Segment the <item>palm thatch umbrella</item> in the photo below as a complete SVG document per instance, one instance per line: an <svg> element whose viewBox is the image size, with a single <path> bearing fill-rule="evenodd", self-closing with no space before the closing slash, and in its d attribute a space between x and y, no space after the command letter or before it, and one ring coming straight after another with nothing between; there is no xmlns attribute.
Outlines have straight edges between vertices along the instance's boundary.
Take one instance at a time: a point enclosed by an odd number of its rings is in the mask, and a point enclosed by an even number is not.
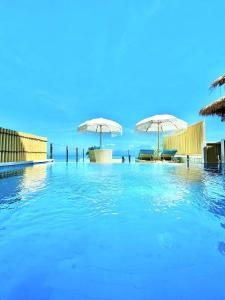
<svg viewBox="0 0 225 300"><path fill-rule="evenodd" d="M200 110L199 114L205 116L213 115L217 115L221 117L221 121L225 121L225 96L223 96L212 103L206 106Z"/></svg>
<svg viewBox="0 0 225 300"><path fill-rule="evenodd" d="M225 74L221 76L215 80L210 84L210 89L214 89L214 88L222 86L224 83L225 85Z"/></svg>

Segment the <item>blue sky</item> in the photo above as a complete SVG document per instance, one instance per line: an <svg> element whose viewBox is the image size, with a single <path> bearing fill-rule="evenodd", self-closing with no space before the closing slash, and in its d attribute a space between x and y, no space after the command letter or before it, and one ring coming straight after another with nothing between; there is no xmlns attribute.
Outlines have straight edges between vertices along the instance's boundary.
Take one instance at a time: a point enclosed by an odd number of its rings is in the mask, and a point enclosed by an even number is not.
<svg viewBox="0 0 225 300"><path fill-rule="evenodd" d="M196 1L164 0L134 1L130 0L98 1L50 1L46 0L32 1L12 1L0 0L0 121L0 126L26 132L47 136L55 145L56 151L62 151L65 145L85 147L99 143L98 137L91 135L81 135L75 132L77 125L90 118L101 117L109 118L118 122L124 127L124 136L113 138L106 137L103 141L106 147L110 145L117 150L130 148L134 150L140 147L154 147L156 140L155 136L137 135L133 130L135 123L146 117L156 114L167 113L175 115L191 124L202 119L198 114L200 108L220 96L219 89L210 94L208 87L212 80L225 73L225 42L224 38L225 26L224 18L225 0L202 0ZM225 125L216 117L206 119L207 140L218 140L225 137Z"/></svg>

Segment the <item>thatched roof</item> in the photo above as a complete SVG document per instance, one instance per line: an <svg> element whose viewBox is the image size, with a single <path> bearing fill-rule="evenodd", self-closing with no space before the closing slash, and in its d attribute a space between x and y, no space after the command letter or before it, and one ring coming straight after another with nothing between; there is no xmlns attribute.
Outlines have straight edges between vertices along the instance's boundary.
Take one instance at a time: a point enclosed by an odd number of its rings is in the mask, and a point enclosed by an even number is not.
<svg viewBox="0 0 225 300"><path fill-rule="evenodd" d="M212 89L222 85L225 84L225 74L221 76L215 80L210 84L210 89Z"/></svg>
<svg viewBox="0 0 225 300"><path fill-rule="evenodd" d="M204 116L211 115L217 115L222 117L225 116L225 96L223 96L209 105L206 106L200 110L199 114Z"/></svg>

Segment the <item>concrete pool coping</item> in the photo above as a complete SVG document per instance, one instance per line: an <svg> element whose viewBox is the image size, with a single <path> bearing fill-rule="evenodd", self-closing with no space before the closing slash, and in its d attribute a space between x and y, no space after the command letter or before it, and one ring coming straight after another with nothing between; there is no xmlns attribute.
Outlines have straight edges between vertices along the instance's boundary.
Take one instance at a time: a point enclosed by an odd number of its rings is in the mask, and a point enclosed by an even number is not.
<svg viewBox="0 0 225 300"><path fill-rule="evenodd" d="M55 161L52 159L47 159L47 160L31 161L24 161L14 162L10 162L0 163L0 167L18 166L23 165L32 165L46 163L50 163Z"/></svg>
<svg viewBox="0 0 225 300"><path fill-rule="evenodd" d="M172 161L168 161L164 160L165 161L157 160L148 160L150 161L146 160L142 160L136 159L135 162L138 163L142 163L147 164L145 163L150 164L148 163L153 164L151 163L156 164L173 164L171 163L177 164L181 164L185 162Z"/></svg>

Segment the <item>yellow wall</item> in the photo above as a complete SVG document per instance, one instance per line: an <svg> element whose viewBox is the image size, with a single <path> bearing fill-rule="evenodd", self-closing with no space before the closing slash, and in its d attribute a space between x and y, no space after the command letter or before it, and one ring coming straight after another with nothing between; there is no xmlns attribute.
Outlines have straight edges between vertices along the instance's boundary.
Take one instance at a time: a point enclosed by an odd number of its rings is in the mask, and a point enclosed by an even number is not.
<svg viewBox="0 0 225 300"><path fill-rule="evenodd" d="M0 127L0 162L7 162L26 161L30 161L30 160L34 161L43 160L47 159L47 138L33 135L25 133L15 131L3 128Z"/></svg>
<svg viewBox="0 0 225 300"><path fill-rule="evenodd" d="M167 150L172 149L177 150L177 154L184 155L202 155L203 148L205 136L205 134L204 130L205 130L203 121L202 121L190 126L185 130L176 134L169 136L165 136L163 140L163 149Z"/></svg>

